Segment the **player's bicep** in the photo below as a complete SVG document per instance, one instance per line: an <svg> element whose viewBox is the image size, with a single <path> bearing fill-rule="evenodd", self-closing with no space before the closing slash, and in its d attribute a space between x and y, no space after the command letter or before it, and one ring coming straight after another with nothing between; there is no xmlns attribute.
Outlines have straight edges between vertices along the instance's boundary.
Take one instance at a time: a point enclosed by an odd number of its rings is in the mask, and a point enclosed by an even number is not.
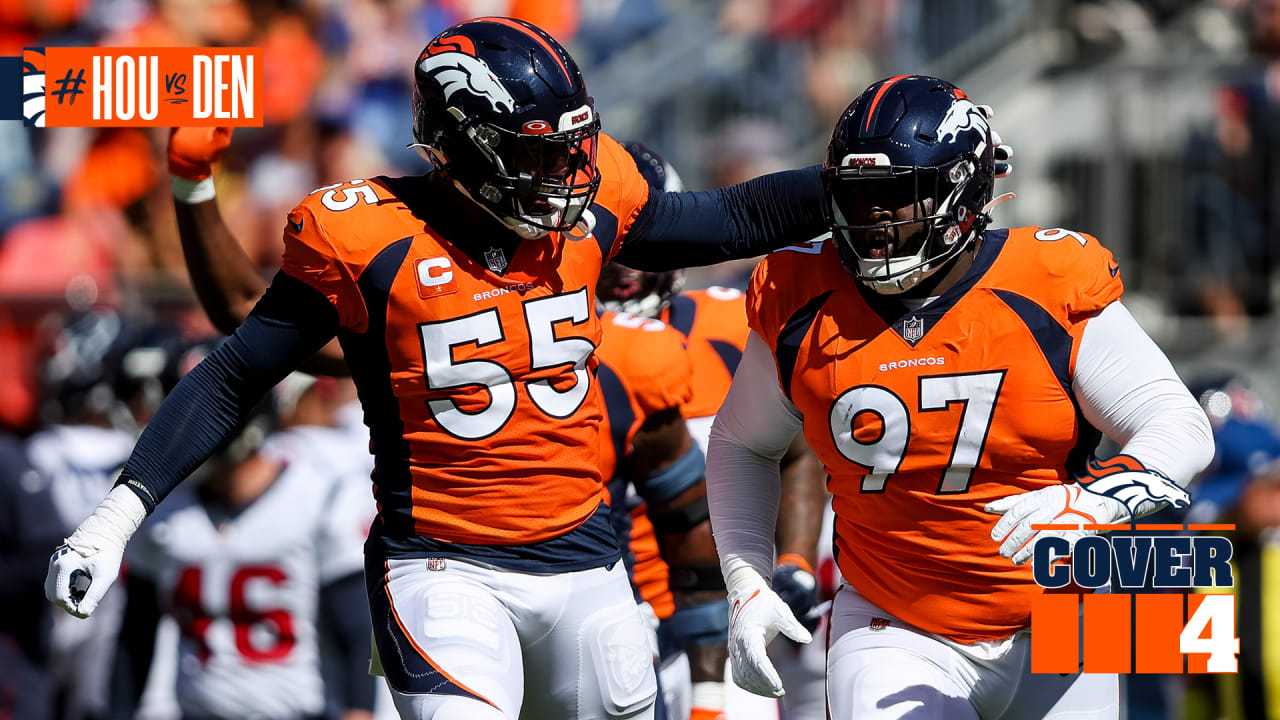
<svg viewBox="0 0 1280 720"><path fill-rule="evenodd" d="M802 415L782 390L775 359L767 344L756 332L752 330L724 402L716 416L712 431L711 443L731 444L749 449L757 455L777 461L784 456L802 425Z"/></svg>
<svg viewBox="0 0 1280 720"><path fill-rule="evenodd" d="M705 457L690 435L678 407L671 407L648 416L633 438L633 450L628 459L628 473L639 494L651 505L661 505L670 502L701 482L705 474Z"/></svg>
<svg viewBox="0 0 1280 720"><path fill-rule="evenodd" d="M1081 332L1072 377L1073 394L1086 420L1123 447L1122 451L1185 486L1213 457L1212 430L1203 411L1178 377L1166 356L1121 303L1113 302L1088 321Z"/></svg>

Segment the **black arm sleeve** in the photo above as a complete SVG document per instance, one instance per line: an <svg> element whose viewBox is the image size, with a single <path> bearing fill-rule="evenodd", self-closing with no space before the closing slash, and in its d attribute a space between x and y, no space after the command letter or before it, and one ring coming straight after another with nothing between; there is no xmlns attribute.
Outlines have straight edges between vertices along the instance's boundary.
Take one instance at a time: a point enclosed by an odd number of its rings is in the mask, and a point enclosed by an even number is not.
<svg viewBox="0 0 1280 720"><path fill-rule="evenodd" d="M368 663L372 637L367 593L362 573L356 572L325 585L320 592L320 608L322 620L337 650L336 656L343 665L327 676L341 679L341 686L329 694L340 698L343 710L373 710L377 679L369 673Z"/></svg>
<svg viewBox="0 0 1280 720"><path fill-rule="evenodd" d="M118 480L139 495L149 511L220 446L267 391L336 334L339 322L335 308L316 290L282 272L277 274L265 294L238 330L186 376L168 396L139 439Z"/></svg>
<svg viewBox="0 0 1280 720"><path fill-rule="evenodd" d="M758 256L779 248L813 239L828 231L821 207L825 201L819 165L803 169L774 173L718 190L699 192L653 192L635 220L615 260L631 268L647 271L660 271L719 263L730 260Z"/></svg>

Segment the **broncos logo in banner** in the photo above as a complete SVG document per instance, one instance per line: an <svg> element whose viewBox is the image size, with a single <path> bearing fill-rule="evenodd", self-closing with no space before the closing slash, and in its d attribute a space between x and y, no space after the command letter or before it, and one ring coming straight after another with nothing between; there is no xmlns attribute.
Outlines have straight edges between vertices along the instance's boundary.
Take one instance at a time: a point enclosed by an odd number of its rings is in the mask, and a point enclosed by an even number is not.
<svg viewBox="0 0 1280 720"><path fill-rule="evenodd" d="M458 90L465 90L470 94L487 99L493 110L513 113L515 109L515 100L482 59L474 56L474 49L469 38L462 36L448 36L429 46L419 60L419 68L441 85L447 102Z"/></svg>
<svg viewBox="0 0 1280 720"><path fill-rule="evenodd" d="M959 98L954 101L936 130L936 134L940 143L944 143L952 141L962 132L973 129L980 129L986 136L990 134L989 126L986 118L970 100Z"/></svg>
<svg viewBox="0 0 1280 720"><path fill-rule="evenodd" d="M23 109L24 125L30 127L45 127L45 91L46 87L45 64L45 53L43 48L29 48L24 48L23 61Z"/></svg>

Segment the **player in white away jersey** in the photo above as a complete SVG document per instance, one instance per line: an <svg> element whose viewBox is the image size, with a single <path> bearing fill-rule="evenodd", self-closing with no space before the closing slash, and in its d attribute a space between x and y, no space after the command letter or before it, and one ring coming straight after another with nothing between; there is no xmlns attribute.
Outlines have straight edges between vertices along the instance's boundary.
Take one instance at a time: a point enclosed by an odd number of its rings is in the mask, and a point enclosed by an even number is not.
<svg viewBox="0 0 1280 720"><path fill-rule="evenodd" d="M154 627L159 615L131 607L143 598L148 584L157 610L173 616L181 629L176 686L177 703L185 716L220 718L301 718L325 715L326 692L321 678L318 636L320 623L328 624L345 662L337 695L346 720L371 717L375 681L367 672L369 633L362 575L362 547L374 510L366 489L348 481L332 469L277 442L270 453L255 451L263 436L252 424L205 466L206 479L194 487L183 486L156 509L127 555L131 606L124 635L137 644L133 657L133 678L146 677L150 634L132 629Z"/></svg>

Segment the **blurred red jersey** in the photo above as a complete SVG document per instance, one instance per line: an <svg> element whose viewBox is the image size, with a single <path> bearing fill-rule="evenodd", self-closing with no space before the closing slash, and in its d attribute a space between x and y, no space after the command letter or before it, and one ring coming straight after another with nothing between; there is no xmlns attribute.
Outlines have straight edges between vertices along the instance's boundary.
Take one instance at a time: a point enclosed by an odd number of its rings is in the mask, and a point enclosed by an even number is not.
<svg viewBox="0 0 1280 720"><path fill-rule="evenodd" d="M999 640L1028 625L1032 599L1043 590L1034 583L1030 566L1017 566L1001 556L989 533L998 518L982 510L992 500L1070 480L1068 467L1082 466L1100 436L1082 419L1070 389L1075 356L1086 321L1123 293L1113 256L1090 235L1031 227L987 232L970 270L957 285L917 311L866 289L845 271L831 240L776 251L756 268L747 302L751 327L773 348L781 386L804 416L803 435L824 464L834 498L837 563L843 577L871 602L918 628L961 642Z"/></svg>
<svg viewBox="0 0 1280 720"><path fill-rule="evenodd" d="M595 219L594 233L560 233L521 242L501 275L454 246L411 210L404 199L427 190L425 178L374 178L319 188L288 215L283 271L324 294L338 312L342 346L360 393L377 463L373 475L382 533L391 538L419 537L478 546L531 544L561 536L583 524L605 501L601 449L603 404L594 371L602 331L593 296L601 267L616 251L650 192L629 156L614 140L600 135L598 159L602 185L590 211Z"/></svg>

